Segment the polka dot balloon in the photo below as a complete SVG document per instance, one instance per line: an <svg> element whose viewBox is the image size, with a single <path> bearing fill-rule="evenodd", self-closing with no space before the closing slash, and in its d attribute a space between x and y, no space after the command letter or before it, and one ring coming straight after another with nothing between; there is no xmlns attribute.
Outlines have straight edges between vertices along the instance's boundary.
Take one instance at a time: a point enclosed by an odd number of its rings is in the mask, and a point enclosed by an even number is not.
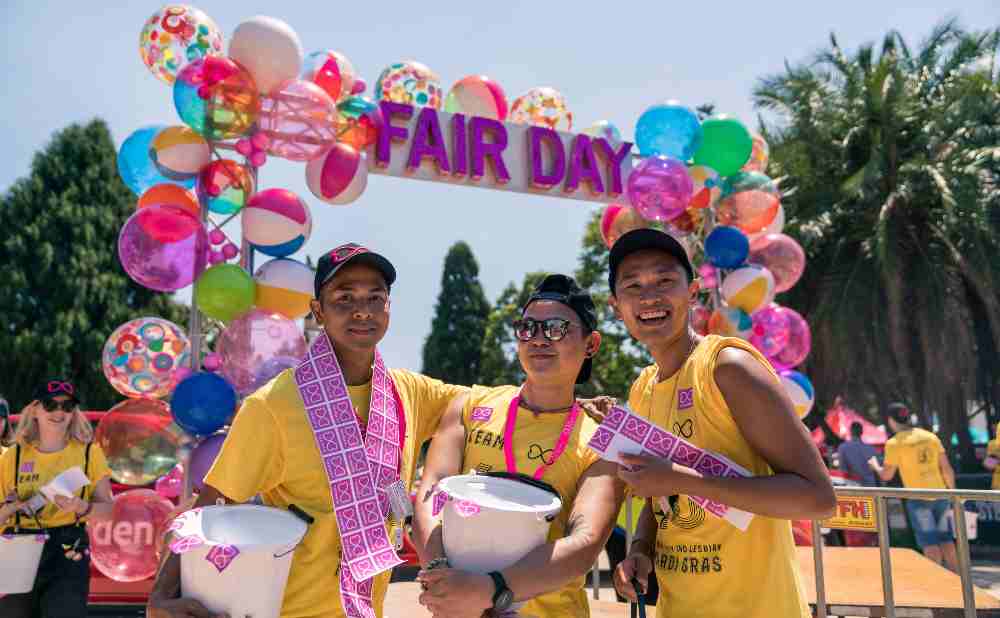
<svg viewBox="0 0 1000 618"><path fill-rule="evenodd" d="M106 341L102 355L102 363L104 374L114 388L123 395L130 398L146 397L151 398L161 398L169 395L178 382L187 375L190 355L190 343L184 331L172 322L154 317L142 317L130 321L118 327Z"/></svg>
<svg viewBox="0 0 1000 618"><path fill-rule="evenodd" d="M385 100L410 105L440 109L442 105L442 90L438 76L426 66L416 61L407 61L390 65L380 75L375 86L375 100Z"/></svg>

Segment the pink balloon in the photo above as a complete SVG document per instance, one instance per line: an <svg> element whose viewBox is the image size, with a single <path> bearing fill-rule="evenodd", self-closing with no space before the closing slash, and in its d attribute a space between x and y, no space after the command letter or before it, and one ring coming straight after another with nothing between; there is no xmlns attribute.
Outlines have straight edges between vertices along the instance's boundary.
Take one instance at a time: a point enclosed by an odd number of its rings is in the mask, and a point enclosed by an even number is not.
<svg viewBox="0 0 1000 618"><path fill-rule="evenodd" d="M363 94L367 87L365 80L360 77L356 77L351 91L351 95L358 95Z"/></svg>
<svg viewBox="0 0 1000 618"><path fill-rule="evenodd" d="M708 324L711 314L711 313L705 306L700 303L698 303L691 308L691 327L699 334L704 336L708 334Z"/></svg>
<svg viewBox="0 0 1000 618"><path fill-rule="evenodd" d="M101 573L113 580L121 582L133 582L147 579L156 573L159 560L156 541L161 537L169 515L173 510L173 504L150 489L139 489L125 492L116 496L111 519L90 522L87 527L90 539L92 562Z"/></svg>
<svg viewBox="0 0 1000 618"><path fill-rule="evenodd" d="M166 292L175 291L190 285L205 268L206 263L208 240L206 230L196 215L178 206L153 204L136 211L124 224L119 235L118 244L119 259L124 269L134 281L150 289Z"/></svg>
<svg viewBox="0 0 1000 618"><path fill-rule="evenodd" d="M158 479L155 483L155 492L160 496L166 499L178 498L183 491L183 468L179 463L166 475Z"/></svg>
<svg viewBox="0 0 1000 618"><path fill-rule="evenodd" d="M219 337L216 349L223 357L223 367L221 373L242 396L253 392L261 368L269 361L278 357L287 357L293 359L301 359L307 350L304 336L294 321L283 316L258 309L253 309L232 321Z"/></svg>
<svg viewBox="0 0 1000 618"><path fill-rule="evenodd" d="M788 343L789 335L789 316L779 305L772 303L767 307L751 315L753 326L750 342L767 357L772 357L778 355Z"/></svg>
<svg viewBox="0 0 1000 618"><path fill-rule="evenodd" d="M713 288L717 286L718 282L717 270L712 264L705 262L698 267L698 274L702 281L702 286L705 288Z"/></svg>
<svg viewBox="0 0 1000 618"><path fill-rule="evenodd" d="M335 102L321 87L310 81L298 80L289 80L261 98L261 113L259 119L260 132L268 137L270 143L266 146L268 154L296 161L309 161L319 156L336 142L336 122L338 114Z"/></svg>
<svg viewBox="0 0 1000 618"><path fill-rule="evenodd" d="M770 270L775 280L775 292L780 293L789 290L796 284L802 275L805 267L806 257L803 249L794 239L784 234L769 234L753 244L748 258L748 262L764 266Z"/></svg>
<svg viewBox="0 0 1000 618"><path fill-rule="evenodd" d="M190 465L190 472L193 486L195 490L200 491L204 489L204 479L218 455L226 436L225 434L215 434L206 438L195 447L191 454Z"/></svg>
<svg viewBox="0 0 1000 618"><path fill-rule="evenodd" d="M786 307L779 307L777 310L785 314L788 320L788 339L786 344L778 354L768 357L775 369L779 371L794 368L801 364L808 356L811 350L811 331L808 323L798 312Z"/></svg>
<svg viewBox="0 0 1000 618"><path fill-rule="evenodd" d="M221 368L223 360L220 354L213 352L206 355L203 361L203 366L205 370L214 372Z"/></svg>
<svg viewBox="0 0 1000 618"><path fill-rule="evenodd" d="M692 198L694 185L684 162L669 157L653 156L642 160L633 170L627 182L627 193L630 203L644 219L658 221L670 221L684 214Z"/></svg>

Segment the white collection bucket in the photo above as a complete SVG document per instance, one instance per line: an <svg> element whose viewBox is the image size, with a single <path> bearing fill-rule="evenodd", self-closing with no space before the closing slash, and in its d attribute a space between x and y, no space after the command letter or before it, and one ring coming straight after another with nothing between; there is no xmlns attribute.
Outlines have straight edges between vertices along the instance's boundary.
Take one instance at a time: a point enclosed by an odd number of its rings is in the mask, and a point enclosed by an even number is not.
<svg viewBox="0 0 1000 618"><path fill-rule="evenodd" d="M977 539L978 533L978 512L968 510L964 510L964 520L966 529L967 539L971 541ZM954 538L956 535L954 525L954 514L953 510L949 508L944 515L939 523L939 530L950 533Z"/></svg>
<svg viewBox="0 0 1000 618"><path fill-rule="evenodd" d="M460 475L443 479L439 484L440 489L451 497L443 509L443 542L446 556L453 567L473 572L486 573L506 568L546 541L551 521L562 509L561 499L551 492L519 481L482 475ZM463 503L471 503L479 509L473 514L463 507Z"/></svg>
<svg viewBox="0 0 1000 618"><path fill-rule="evenodd" d="M258 505L206 506L201 514L201 534L207 543L181 554L181 584L182 596L198 600L214 613L227 613L234 618L278 618L294 551L306 534L307 524L288 511ZM209 552L221 545L235 547L239 553L222 570L209 559Z"/></svg>
<svg viewBox="0 0 1000 618"><path fill-rule="evenodd" d="M32 590L42 554L46 537L44 534L32 533L28 534L4 535L0 537L0 595L28 593Z"/></svg>

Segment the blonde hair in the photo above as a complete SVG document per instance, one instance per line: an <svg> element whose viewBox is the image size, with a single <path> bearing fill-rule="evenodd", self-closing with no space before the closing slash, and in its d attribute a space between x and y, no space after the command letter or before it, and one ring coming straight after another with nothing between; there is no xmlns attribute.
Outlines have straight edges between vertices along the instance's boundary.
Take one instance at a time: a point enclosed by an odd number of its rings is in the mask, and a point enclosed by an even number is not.
<svg viewBox="0 0 1000 618"><path fill-rule="evenodd" d="M37 417L41 404L37 399L22 409L20 417L14 437L15 442L24 446L36 446L40 436ZM93 431L90 423L80 409L76 407L72 413L72 418L68 426L67 438L86 444L90 443L93 439Z"/></svg>

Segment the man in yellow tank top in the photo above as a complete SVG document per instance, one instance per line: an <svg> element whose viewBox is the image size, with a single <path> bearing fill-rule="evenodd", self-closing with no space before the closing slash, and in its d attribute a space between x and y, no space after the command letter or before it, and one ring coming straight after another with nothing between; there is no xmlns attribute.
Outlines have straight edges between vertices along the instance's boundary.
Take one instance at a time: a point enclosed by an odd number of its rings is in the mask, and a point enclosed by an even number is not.
<svg viewBox="0 0 1000 618"><path fill-rule="evenodd" d="M616 478L617 466L601 460L587 445L598 425L580 410L573 386L589 380L592 359L601 344L593 301L570 277L550 274L533 292L514 327L520 361L527 377L523 386L476 387L450 405L432 442L418 494L413 537L425 570L418 576L426 589L420 600L436 617L481 616L484 610L506 611L512 602L527 601L522 614L539 618L588 617L589 608L583 588L585 573L590 569L610 534L622 500L623 484ZM508 568L488 575L469 573L450 568L444 550L440 527L432 508L434 487L440 479L472 470L482 473L500 472L524 474L548 484L561 496L562 510L549 529L548 541Z"/></svg>
<svg viewBox="0 0 1000 618"><path fill-rule="evenodd" d="M621 594L635 600L633 577L643 589L652 570L661 588L656 612L661 618L696 616L755 618L801 618L810 615L800 580L789 519L820 519L833 514L835 498L826 467L767 360L743 339L695 335L689 324L689 307L700 289L685 249L670 235L646 228L624 234L611 249L609 280L612 307L634 338L647 347L657 364L644 369L630 391L629 404L634 412L701 448L725 456L751 472L750 478L709 478L668 461L644 457L628 458L635 470L619 472L637 495L653 498L644 507L628 558L616 568L615 585ZM755 514L745 532L709 513L688 496L696 496Z"/></svg>

